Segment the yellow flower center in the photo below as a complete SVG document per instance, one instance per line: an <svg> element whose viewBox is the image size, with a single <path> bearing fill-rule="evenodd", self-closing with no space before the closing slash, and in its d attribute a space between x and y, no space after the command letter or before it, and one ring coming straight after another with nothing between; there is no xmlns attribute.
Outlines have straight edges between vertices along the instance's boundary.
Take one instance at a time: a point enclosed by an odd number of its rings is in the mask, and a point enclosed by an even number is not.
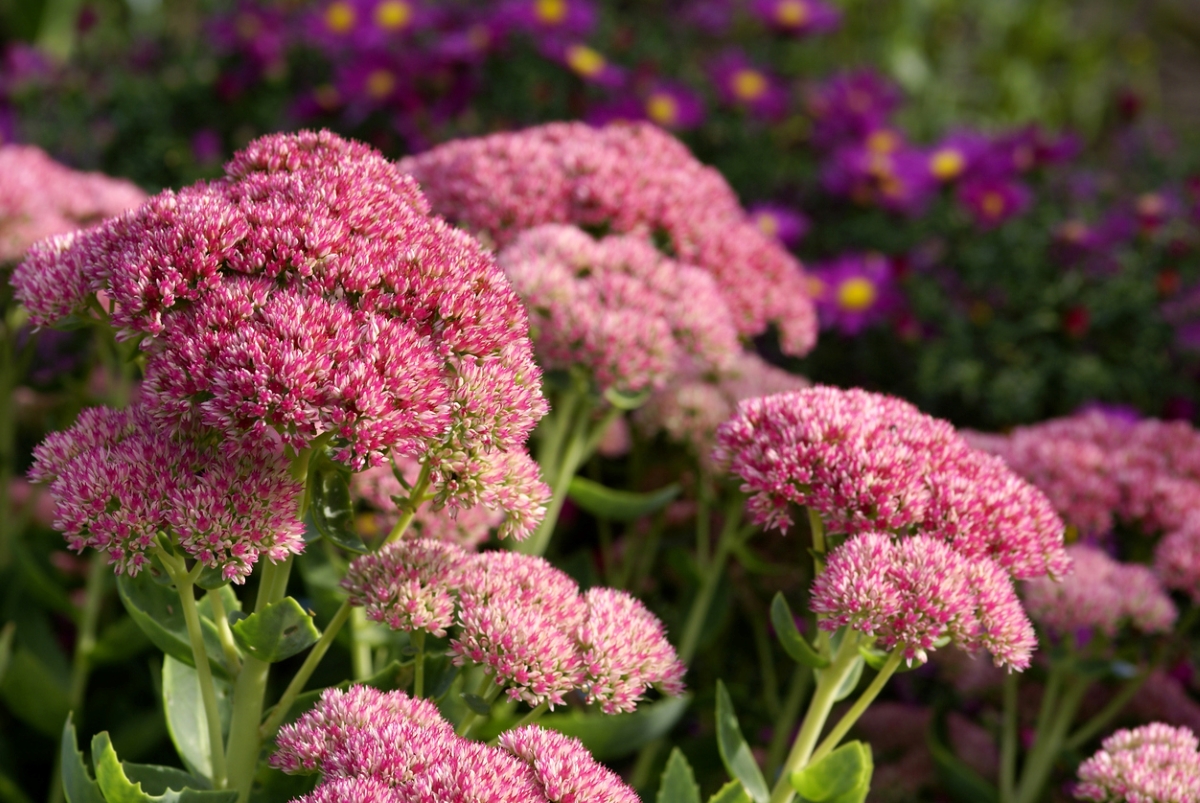
<svg viewBox="0 0 1200 803"><path fill-rule="evenodd" d="M981 200L980 207L986 217L991 218L998 218L1003 214L1007 206L1005 198L1001 193L992 191L984 194Z"/></svg>
<svg viewBox="0 0 1200 803"><path fill-rule="evenodd" d="M837 298L839 306L847 310L854 312L862 311L872 306L876 300L877 292L874 284L868 279L864 277L854 277L844 281L839 285Z"/></svg>
<svg viewBox="0 0 1200 803"><path fill-rule="evenodd" d="M735 96L742 100L753 101L762 97L768 89L767 79L760 71L744 68L737 71L732 78L732 88Z"/></svg>
<svg viewBox="0 0 1200 803"><path fill-rule="evenodd" d="M866 146L868 150L874 153L890 153L895 151L899 146L899 138L894 132L887 129L879 129L871 133L868 137L866 142Z"/></svg>
<svg viewBox="0 0 1200 803"><path fill-rule="evenodd" d="M566 53L566 63L577 74L587 77L593 77L603 71L606 65L606 60L599 52L585 45L576 45L568 46Z"/></svg>
<svg viewBox="0 0 1200 803"><path fill-rule="evenodd" d="M809 10L803 0L784 0L775 6L775 18L779 24L790 27L799 27L805 24L809 18Z"/></svg>
<svg viewBox="0 0 1200 803"><path fill-rule="evenodd" d="M767 212L760 212L755 215L755 221L760 231L769 236L777 236L779 229L779 223L775 216Z"/></svg>
<svg viewBox="0 0 1200 803"><path fill-rule="evenodd" d="M340 34L347 32L353 27L356 21L355 9L347 2L343 0L338 0L327 7L324 16L324 22L330 31Z"/></svg>
<svg viewBox="0 0 1200 803"><path fill-rule="evenodd" d="M412 9L410 5L402 0L384 0L376 5L374 13L375 24L382 29L390 31L399 31L408 25L412 17Z"/></svg>
<svg viewBox="0 0 1200 803"><path fill-rule="evenodd" d="M566 0L536 0L535 5L535 15L539 21L550 24L557 24L563 21L567 15L568 8Z"/></svg>
<svg viewBox="0 0 1200 803"><path fill-rule="evenodd" d="M930 159L930 169L933 176L942 181L948 181L958 177L965 167L966 162L962 153L955 148L944 148L935 152Z"/></svg>
<svg viewBox="0 0 1200 803"><path fill-rule="evenodd" d="M365 86L368 94L371 98L381 99L391 94L396 85L396 79L392 72L386 69L379 68L373 71L368 75Z"/></svg>
<svg viewBox="0 0 1200 803"><path fill-rule="evenodd" d="M668 126L675 124L679 117L679 107L677 101L669 93L657 92L649 96L645 106L648 116L655 122L661 125Z"/></svg>

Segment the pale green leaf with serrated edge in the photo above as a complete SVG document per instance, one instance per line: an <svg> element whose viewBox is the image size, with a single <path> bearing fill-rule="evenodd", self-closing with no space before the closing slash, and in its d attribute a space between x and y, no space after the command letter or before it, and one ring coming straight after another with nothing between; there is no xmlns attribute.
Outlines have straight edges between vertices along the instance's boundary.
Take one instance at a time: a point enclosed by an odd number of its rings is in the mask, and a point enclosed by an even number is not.
<svg viewBox="0 0 1200 803"><path fill-rule="evenodd" d="M672 750L661 778L660 784L655 803L700 803L700 791L695 779L692 769L681 751L677 747Z"/></svg>
<svg viewBox="0 0 1200 803"><path fill-rule="evenodd" d="M806 801L813 803L863 803L870 788L870 783L873 772L873 760L870 746L858 741L852 741L836 749L818 761L792 773L789 779L794 790Z"/></svg>

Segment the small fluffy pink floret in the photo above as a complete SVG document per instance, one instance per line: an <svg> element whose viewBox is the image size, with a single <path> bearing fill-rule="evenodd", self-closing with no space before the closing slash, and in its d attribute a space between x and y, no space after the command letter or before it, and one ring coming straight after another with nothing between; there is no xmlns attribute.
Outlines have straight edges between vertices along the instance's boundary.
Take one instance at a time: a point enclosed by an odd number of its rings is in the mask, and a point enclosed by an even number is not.
<svg viewBox="0 0 1200 803"><path fill-rule="evenodd" d="M1190 596L1194 602L1200 602L1200 511L1188 516L1181 527L1164 536L1156 547L1154 569L1166 587L1182 591Z"/></svg>
<svg viewBox="0 0 1200 803"><path fill-rule="evenodd" d="M606 714L633 711L647 688L658 684L664 693L680 695L684 688L682 679L686 669L668 640L662 622L647 609L642 602L623 591L607 588L593 588L586 593L587 617L578 634L587 676L588 702L599 704Z"/></svg>
<svg viewBox="0 0 1200 803"><path fill-rule="evenodd" d="M246 438L238 455L165 432L143 408L118 409L98 408L84 411L73 428L53 434L35 449L31 478L48 483L55 502L55 527L64 533L71 548L80 551L88 546L106 552L119 573L135 574L149 561L148 554L159 531L175 534L184 550L206 566L221 569L226 577L241 583L262 555L276 562L303 549L303 525L295 516L303 486L292 477L280 444L261 438Z"/></svg>
<svg viewBox="0 0 1200 803"><path fill-rule="evenodd" d="M1063 525L1043 495L1008 469L1000 460L971 449L949 423L926 415L900 399L856 389L820 386L745 401L718 431L714 460L742 478L743 490L752 494L748 506L757 522L784 529L791 524L789 506L794 503L816 510L831 531L853 534L867 531L926 532L951 542L963 555L992 558L1017 578L1062 574L1070 564L1063 550Z"/></svg>
<svg viewBox="0 0 1200 803"><path fill-rule="evenodd" d="M1200 799L1200 755L1197 751L1198 740L1188 728L1174 728L1161 723L1153 723L1131 730L1120 730L1105 739L1101 750L1078 767L1078 776L1080 783L1075 792L1075 798L1103 803L1194 803Z"/></svg>
<svg viewBox="0 0 1200 803"><path fill-rule="evenodd" d="M145 194L130 182L96 173L77 172L54 161L45 152L34 146L9 144L0 146L0 263L15 261L36 241L85 227L139 205L145 200ZM56 294L64 303L80 289L71 283L54 284L61 276L26 273L18 287L19 297L30 295L47 298ZM31 309L35 316L42 310Z"/></svg>
<svg viewBox="0 0 1200 803"><path fill-rule="evenodd" d="M532 334L544 368L563 370L582 364L602 387L634 392L659 387L680 370L707 371L726 369L740 349L737 331L717 287L709 273L668 260L645 239L637 236L611 236L598 240L573 226L543 225L519 234L497 259L530 311Z"/></svg>
<svg viewBox="0 0 1200 803"><path fill-rule="evenodd" d="M342 584L350 593L350 603L364 607L369 619L387 624L390 629L408 631L423 630L441 638L453 621L460 569L467 555L454 544L426 539L403 539L386 545L377 552L360 556L351 563Z"/></svg>
<svg viewBox="0 0 1200 803"><path fill-rule="evenodd" d="M563 704L565 694L584 685L585 669L575 636L588 611L574 581L542 559L511 552L490 552L473 556L463 565L460 591L459 636L449 645L456 664L461 665L469 660L496 674L496 684L509 686L508 695L535 706L545 702L552 706Z"/></svg>
<svg viewBox="0 0 1200 803"><path fill-rule="evenodd" d="M529 765L546 799L552 803L638 803L639 799L634 791L613 772L597 762L583 745L576 739L532 724L503 733L497 741L500 747Z"/></svg>
<svg viewBox="0 0 1200 803"><path fill-rule="evenodd" d="M1062 636L1083 628L1093 629L1113 638L1123 624L1128 623L1143 633L1159 633L1169 631L1177 616L1177 611L1161 583L1146 566L1119 563L1095 546L1077 544L1066 548L1074 566L1072 573L1058 581L1042 577L1027 582L1023 594L1027 611L1034 620Z"/></svg>
<svg viewBox="0 0 1200 803"><path fill-rule="evenodd" d="M1019 669L1027 668L1036 639L1008 577L1000 567L986 558L966 558L937 538L921 535L896 541L885 533L866 533L853 537L830 553L826 569L813 583L811 609L825 616L820 626L831 631L846 625L875 637L885 650L901 649L909 660L925 661L938 640L945 636L967 651L989 650L997 664Z"/></svg>
<svg viewBox="0 0 1200 803"><path fill-rule="evenodd" d="M384 727L407 724L447 736L453 735L453 728L444 720L434 704L428 700L413 698L402 692L383 692L367 686L353 686L347 691L331 688L323 691L318 703L294 722L283 726L276 737L277 752L272 756L271 765L288 773L326 771L326 764L344 750L345 740L359 732L377 730Z"/></svg>
<svg viewBox="0 0 1200 803"><path fill-rule="evenodd" d="M801 267L777 241L762 232L740 206L734 193L718 172L699 163L681 142L650 124L613 125L597 129L581 123L554 123L522 131L454 141L400 162L401 169L416 176L436 212L504 247L523 230L549 223L571 224L586 228L603 227L612 232L666 237L673 257L712 273L742 335L757 335L773 324L778 328L785 353L800 355L811 349L817 336L816 316Z"/></svg>

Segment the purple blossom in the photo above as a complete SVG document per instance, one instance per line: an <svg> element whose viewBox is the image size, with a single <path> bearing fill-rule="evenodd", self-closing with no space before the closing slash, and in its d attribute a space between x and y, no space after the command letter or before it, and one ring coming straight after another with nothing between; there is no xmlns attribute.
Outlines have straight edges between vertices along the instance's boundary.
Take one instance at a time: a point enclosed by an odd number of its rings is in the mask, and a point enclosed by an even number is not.
<svg viewBox="0 0 1200 803"><path fill-rule="evenodd" d="M795 248L810 230L811 222L800 210L777 203L760 203L749 206L747 211L750 218L764 234L775 238L789 248Z"/></svg>
<svg viewBox="0 0 1200 803"><path fill-rule="evenodd" d="M889 80L870 70L860 70L839 74L817 86L808 96L807 107L814 120L813 141L820 148L831 148L861 141L874 131L886 127L891 115L899 106L901 98L898 88Z"/></svg>
<svg viewBox="0 0 1200 803"><path fill-rule="evenodd" d="M958 200L971 216L977 226L983 229L991 229L1026 211L1033 201L1032 191L1024 183L1008 178L998 178L985 175L966 179L960 185L958 191Z"/></svg>
<svg viewBox="0 0 1200 803"><path fill-rule="evenodd" d="M859 144L839 148L835 151L822 176L825 188L833 194L844 196L862 205L878 205L901 214L916 215L923 211L937 189L937 183L930 170L927 155L907 145L898 133L891 129L881 128L873 131Z"/></svg>
<svg viewBox="0 0 1200 803"><path fill-rule="evenodd" d="M588 36L595 26L597 14L593 3L588 0L504 0L495 13L494 19L505 29L514 29L533 34L568 39L577 39Z"/></svg>
<svg viewBox="0 0 1200 803"><path fill-rule="evenodd" d="M969 173L989 150L989 141L981 134L969 131L962 131L949 134L940 142L928 150L929 170L933 178L941 182L950 182L958 179Z"/></svg>
<svg viewBox="0 0 1200 803"><path fill-rule="evenodd" d="M898 306L899 298L888 259L880 254L866 254L848 253L812 269L812 280L819 283L820 293L817 299L822 328L835 329L846 335L853 336L870 326L882 320Z"/></svg>
<svg viewBox="0 0 1200 803"><path fill-rule="evenodd" d="M825 33L837 29L841 20L841 14L839 10L819 0L753 0L751 7L752 13L763 22L774 29L785 33L800 34Z"/></svg>
<svg viewBox="0 0 1200 803"><path fill-rule="evenodd" d="M738 51L728 51L715 59L709 67L712 79L723 102L729 105L745 109L755 116L771 120L780 118L786 110L788 98L787 93L778 78L769 72L753 64L745 54Z"/></svg>
<svg viewBox="0 0 1200 803"><path fill-rule="evenodd" d="M623 86L627 77L626 71L610 61L601 53L585 43L579 42L561 43L554 40L542 45L542 52L549 58L561 64L585 81L611 89L617 89Z"/></svg>
<svg viewBox="0 0 1200 803"><path fill-rule="evenodd" d="M673 130L686 130L698 126L704 119L705 109L699 96L693 91L680 83L659 79L646 88L641 95L641 103L645 118L665 128Z"/></svg>

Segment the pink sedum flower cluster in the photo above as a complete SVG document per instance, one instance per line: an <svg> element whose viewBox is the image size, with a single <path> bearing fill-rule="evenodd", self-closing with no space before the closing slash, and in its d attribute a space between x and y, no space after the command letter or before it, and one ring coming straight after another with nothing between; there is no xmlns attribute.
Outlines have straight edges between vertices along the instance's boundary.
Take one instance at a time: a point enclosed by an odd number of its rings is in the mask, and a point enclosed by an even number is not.
<svg viewBox="0 0 1200 803"><path fill-rule="evenodd" d="M1161 723L1153 723L1135 729L1117 731L1104 740L1101 750L1080 765L1078 772L1079 784L1075 791L1075 798L1100 803L1193 803L1200 798L1200 742L1188 728L1174 728Z"/></svg>
<svg viewBox="0 0 1200 803"><path fill-rule="evenodd" d="M601 388L632 392L661 387L678 372L720 371L729 365L741 349L733 319L710 273L667 259L643 238L627 235L595 239L576 227L550 223L524 231L497 255L499 262L530 311L532 336L543 368L565 370L578 365L588 370Z"/></svg>
<svg viewBox="0 0 1200 803"><path fill-rule="evenodd" d="M239 455L164 431L143 408L92 408L84 411L71 429L50 434L35 450L31 479L49 484L55 503L55 525L77 552L89 547L106 552L118 573L136 574L146 563L159 531L172 531L184 551L208 567L220 567L225 577L241 583L262 554L276 562L303 548L303 526L295 515L304 486L292 477L281 444L262 437L243 442Z"/></svg>
<svg viewBox="0 0 1200 803"><path fill-rule="evenodd" d="M1132 421L1123 416L1099 410L1093 410L1015 430L1006 436L972 434L971 439L984 449L1002 457L1018 473L1042 489L1065 520L1087 534L1104 535L1120 522L1149 535L1164 534L1155 549L1155 570L1169 588L1181 590L1200 601L1200 473L1200 432L1184 422L1149 419Z"/></svg>
<svg viewBox="0 0 1200 803"><path fill-rule="evenodd" d="M896 541L887 533L861 533L832 552L825 570L813 581L811 607L814 612L825 615L819 626L830 631L847 625L877 639L878 644L889 651L899 646L909 661L926 662L928 653L944 637L970 653L986 648L998 663L1018 669L1027 668L1037 639L1006 573L992 559L963 556L944 541L925 534Z"/></svg>
<svg viewBox="0 0 1200 803"><path fill-rule="evenodd" d="M563 223L613 232L665 237L674 258L712 273L742 335L756 335L775 324L785 353L800 355L811 349L816 339L816 316L800 265L775 241L760 230L740 206L734 193L718 172L699 163L679 141L650 124L616 124L597 129L582 123L554 123L522 131L450 142L399 164L417 178L436 212L505 247L522 231L547 223Z"/></svg>
<svg viewBox="0 0 1200 803"><path fill-rule="evenodd" d="M1063 549L1063 525L1044 495L1013 473L1000 460L971 448L949 423L924 414L904 400L860 390L818 386L806 389L741 402L735 416L719 428L715 458L743 479L743 490L752 494L749 506L759 524L786 529L790 524L790 504L812 507L832 532L854 535L862 532L927 533L947 540L962 555L992 558L1016 578L1064 574L1070 563Z"/></svg>
<svg viewBox="0 0 1200 803"><path fill-rule="evenodd" d="M752 495L747 506L759 524L788 528L791 504L802 505L817 513L834 538L826 569L814 582L812 608L824 616L820 625L828 630L847 625L876 638L887 650L900 649L909 660L927 660L927 652L945 638L968 651L989 650L997 664L1023 670L1037 641L1012 584L1012 579L1065 574L1071 562L1063 547L1063 526L1046 499L994 457L972 449L948 423L923 414L905 401L860 390L817 387L746 400L718 431L714 459L742 478L742 489Z"/></svg>
<svg viewBox="0 0 1200 803"><path fill-rule="evenodd" d="M351 566L343 585L349 590L352 603L363 606L369 618L403 630L425 630L439 636L454 627L450 650L458 666L470 662L483 666L499 686L507 686L509 698L531 704L561 705L569 692L579 690L608 714L634 710L646 690L654 685L666 694L682 694L685 668L678 659L661 622L637 599L613 589L592 589L583 595L570 577L541 558L508 551L471 554L450 543L411 538L387 545L377 554L361 556Z"/></svg>
<svg viewBox="0 0 1200 803"><path fill-rule="evenodd" d="M287 773L320 772L323 778L315 790L296 803L426 803L430 801L481 801L501 803L637 803L637 795L614 773L597 762L578 740L531 725L502 734L495 747L456 736L432 703L397 692L384 693L361 685L347 690L327 689L313 709L280 730L271 764Z"/></svg>
<svg viewBox="0 0 1200 803"><path fill-rule="evenodd" d="M1068 635L1081 629L1094 630L1111 638L1127 623L1144 634L1169 632L1179 613L1158 578L1148 567L1116 561L1098 547L1076 543L1066 548L1073 565L1073 572L1057 582L1043 577L1026 582L1023 595L1027 611L1033 619L1059 635Z"/></svg>
<svg viewBox="0 0 1200 803"><path fill-rule="evenodd" d="M87 307L102 290L111 305L111 321L122 338L140 338L146 357L145 404L164 425L191 432L210 429L234 447L246 436L263 438L272 432L298 452L320 438L331 438L338 459L356 469L382 464L389 455L422 459L430 465L439 503L469 508L480 503L510 514L502 534L523 535L537 525L548 493L523 443L545 410L524 308L490 255L473 238L433 217L415 182L369 147L323 132L265 136L234 156L221 179L158 195L136 210L93 229L40 242L13 274L15 292L39 326Z"/></svg>
<svg viewBox="0 0 1200 803"><path fill-rule="evenodd" d="M73 231L138 206L146 199L145 194L132 183L100 174L77 172L54 161L45 152L34 146L9 144L0 146L0 263L18 261L33 243L43 238Z"/></svg>

